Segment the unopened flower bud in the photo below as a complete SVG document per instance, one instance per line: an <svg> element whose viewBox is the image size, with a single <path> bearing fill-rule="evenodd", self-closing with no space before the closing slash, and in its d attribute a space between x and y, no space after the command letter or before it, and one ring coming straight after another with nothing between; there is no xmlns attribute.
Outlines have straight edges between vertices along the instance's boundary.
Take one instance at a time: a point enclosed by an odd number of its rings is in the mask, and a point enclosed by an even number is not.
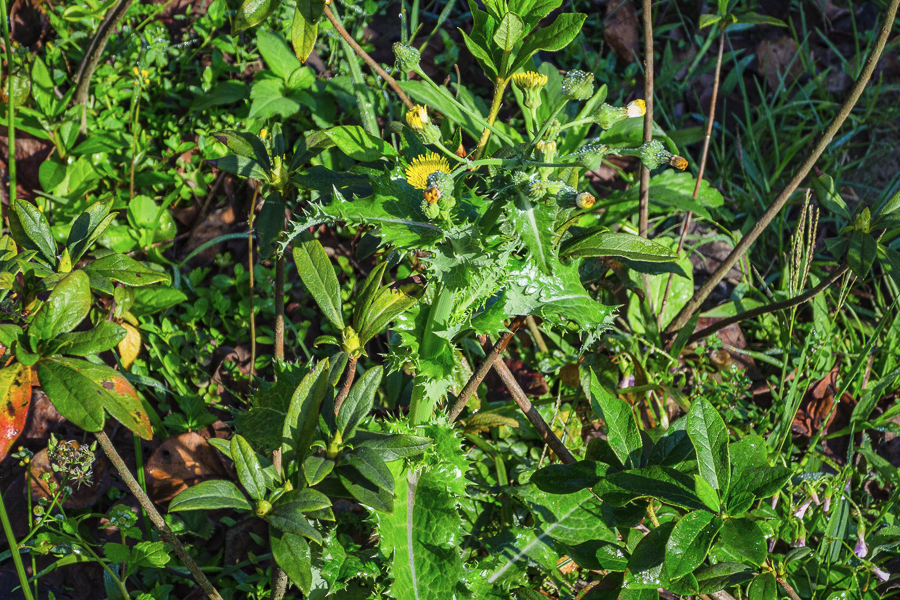
<svg viewBox="0 0 900 600"><path fill-rule="evenodd" d="M436 171L428 176L425 194L425 199L428 204L433 204L438 203L441 210L447 210L451 208L455 205L454 191L455 183L453 177L449 174L440 171Z"/></svg>
<svg viewBox="0 0 900 600"><path fill-rule="evenodd" d="M585 210L592 208L596 201L596 198L591 194L587 192L581 192L576 196L575 201L576 206L580 209Z"/></svg>
<svg viewBox="0 0 900 600"><path fill-rule="evenodd" d="M636 100L631 102L625 107L617 107L604 103L593 112L592 119L603 129L608 129L618 122L628 118L639 117L644 115L646 111L646 103L642 100Z"/></svg>
<svg viewBox="0 0 900 600"><path fill-rule="evenodd" d="M659 140L652 140L645 143L640 147L636 149L627 149L619 151L623 154L628 154L639 157L644 165L649 169L654 169L664 164L668 164L676 169L683 170L687 167L687 161L682 157L673 154L667 150Z"/></svg>
<svg viewBox="0 0 900 600"><path fill-rule="evenodd" d="M540 155L541 162L552 162L555 158L557 150L557 145L555 141L540 141L535 146Z"/></svg>
<svg viewBox="0 0 900 600"><path fill-rule="evenodd" d="M408 110L405 116L406 121L410 128L417 132L423 130L430 122L426 107L422 105L414 105L412 109Z"/></svg>
<svg viewBox="0 0 900 600"><path fill-rule="evenodd" d="M593 93L593 74L584 72L579 70L573 70L568 72L562 83L562 90L566 98L573 100L584 100L590 98Z"/></svg>
<svg viewBox="0 0 900 600"><path fill-rule="evenodd" d="M570 209L578 207L576 201L579 194L577 190L573 187L562 183L563 182L550 182L554 187L558 187L555 197L556 205L563 209Z"/></svg>
<svg viewBox="0 0 900 600"><path fill-rule="evenodd" d="M610 153L610 148L604 144L595 143L586 145L579 150L576 156L576 162L588 170L594 170L599 168L603 159Z"/></svg>
<svg viewBox="0 0 900 600"><path fill-rule="evenodd" d="M415 71L418 69L421 56L420 52L414 48L398 42L393 45L393 50L396 58L396 62L400 69L406 72Z"/></svg>
<svg viewBox="0 0 900 600"><path fill-rule="evenodd" d="M541 90L546 84L548 80L547 76L533 71L515 73L512 77L513 83L525 94L525 105L529 108L536 109L542 104L541 95Z"/></svg>
<svg viewBox="0 0 900 600"><path fill-rule="evenodd" d="M561 124L558 119L554 119L550 124L548 128L543 137L543 141L555 141L558 137L561 130Z"/></svg>
<svg viewBox="0 0 900 600"><path fill-rule="evenodd" d="M807 498L794 514L798 519L803 519L805 513L809 507L812 502L812 498Z"/></svg>
<svg viewBox="0 0 900 600"><path fill-rule="evenodd" d="M427 200L423 200L422 209L426 217L431 220L437 218L440 213L440 207L435 203L430 203L429 204Z"/></svg>

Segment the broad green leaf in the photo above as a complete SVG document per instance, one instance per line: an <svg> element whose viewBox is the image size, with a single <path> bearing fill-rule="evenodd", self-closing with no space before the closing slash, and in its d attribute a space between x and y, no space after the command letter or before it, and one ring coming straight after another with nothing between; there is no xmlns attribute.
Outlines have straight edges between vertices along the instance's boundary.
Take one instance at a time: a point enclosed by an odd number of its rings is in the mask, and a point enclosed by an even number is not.
<svg viewBox="0 0 900 600"><path fill-rule="evenodd" d="M721 508L721 501L717 492L705 478L696 474L694 476L695 492L700 499L709 510L718 513Z"/></svg>
<svg viewBox="0 0 900 600"><path fill-rule="evenodd" d="M830 176L823 174L823 175L811 178L810 183L820 203L828 210L848 220L851 218L850 212L846 204L836 189L834 181Z"/></svg>
<svg viewBox="0 0 900 600"><path fill-rule="evenodd" d="M365 372L355 383L346 397L336 418L337 430L345 441L352 438L361 420L367 416L371 410L383 376L383 370L382 366L376 366Z"/></svg>
<svg viewBox="0 0 900 600"><path fill-rule="evenodd" d="M730 481L730 461L728 447L728 433L724 422L718 412L709 401L701 397L694 402L687 417L687 425L686 429L696 450L700 475L706 479L714 489L718 490L721 498L726 497Z"/></svg>
<svg viewBox="0 0 900 600"><path fill-rule="evenodd" d="M78 261L91 244L98 239L115 218L110 218L109 213L114 201L110 199L105 201L99 201L91 205L80 215L74 221L68 235L66 245L73 263Z"/></svg>
<svg viewBox="0 0 900 600"><path fill-rule="evenodd" d="M372 449L380 455L385 462L392 462L407 457L421 454L433 443L429 438L407 434L399 434L389 435L366 432L364 436L361 431L354 438L354 447L364 447Z"/></svg>
<svg viewBox="0 0 900 600"><path fill-rule="evenodd" d="M105 256L88 265L84 270L91 276L97 275L128 286L143 286L161 282L168 282L169 278L165 273L150 269L139 262L125 255L116 253Z"/></svg>
<svg viewBox="0 0 900 600"><path fill-rule="evenodd" d="M82 356L95 354L115 348L125 337L127 332L125 328L113 322L103 320L95 327L88 331L67 333L59 336L55 339L52 348L54 353Z"/></svg>
<svg viewBox="0 0 900 600"><path fill-rule="evenodd" d="M405 471L403 463L393 463L391 470L396 481L396 499L393 514L376 513L381 550L385 556L392 556L389 569L392 578L391 591L394 598L456 598L458 584L464 575L458 544L461 527L461 520L456 508L456 503L439 476L433 472Z"/></svg>
<svg viewBox="0 0 900 600"><path fill-rule="evenodd" d="M320 132L349 157L355 160L368 162L377 160L384 157L394 157L398 154L389 143L366 132L362 126L339 126Z"/></svg>
<svg viewBox="0 0 900 600"><path fill-rule="evenodd" d="M701 14L699 20L699 28L702 29L713 25L717 23L723 19L722 15L716 14Z"/></svg>
<svg viewBox="0 0 900 600"><path fill-rule="evenodd" d="M382 513L393 513L395 500L391 492L386 489L375 484L356 470L348 468L340 468L335 471L339 480L351 497L355 499L362 504Z"/></svg>
<svg viewBox="0 0 900 600"><path fill-rule="evenodd" d="M83 270L77 270L70 273L56 285L49 297L41 306L35 315L29 328L29 334L40 340L50 340L62 334L72 331L89 313L92 299L90 289L90 283L88 275Z"/></svg>
<svg viewBox="0 0 900 600"><path fill-rule="evenodd" d="M291 51L286 43L279 35L260 30L256 35L256 43L259 50L268 67L278 76L286 81L293 72L302 66L295 55Z"/></svg>
<svg viewBox="0 0 900 600"><path fill-rule="evenodd" d="M309 545L304 538L293 533L270 529L270 540L272 551L272 556L288 577L305 595L309 595L313 579L311 564L311 555Z"/></svg>
<svg viewBox="0 0 900 600"><path fill-rule="evenodd" d="M243 494L234 483L224 480L209 480L204 481L181 492L170 502L168 510L172 512L186 510L212 510L227 508L250 510L251 506Z"/></svg>
<svg viewBox="0 0 900 600"><path fill-rule="evenodd" d="M775 576L770 571L759 575L751 582L748 588L748 600L775 600L778 596L778 587Z"/></svg>
<svg viewBox="0 0 900 600"><path fill-rule="evenodd" d="M490 52L466 34L462 29L458 29L462 35L465 44L470 53L477 59L487 75L497 78L497 67L494 63L493 57L491 56Z"/></svg>
<svg viewBox="0 0 900 600"><path fill-rule="evenodd" d="M296 4L296 10L302 13L303 17L308 21L312 23L316 23L324 13L324 9L326 4L325 0L298 0Z"/></svg>
<svg viewBox="0 0 900 600"><path fill-rule="evenodd" d="M507 12L503 17L493 36L493 40L500 48L506 52L510 52L525 34L525 28L524 23L518 15L512 12Z"/></svg>
<svg viewBox="0 0 900 600"><path fill-rule="evenodd" d="M314 486L323 480L333 469L335 465L335 461L320 457L311 454L304 462L302 471L308 486Z"/></svg>
<svg viewBox="0 0 900 600"><path fill-rule="evenodd" d="M760 467L750 468L742 471L739 479L735 477L732 487L732 495L745 492L752 494L758 498L767 498L780 491L787 483L793 473L790 467L776 466L778 467Z"/></svg>
<svg viewBox="0 0 900 600"><path fill-rule="evenodd" d="M552 494L568 494L577 492L583 489L591 488L604 477L609 466L599 462L590 460L585 460L570 464L556 464L548 465L534 472L529 481L542 491Z"/></svg>
<svg viewBox="0 0 900 600"><path fill-rule="evenodd" d="M607 440L614 452L626 469L639 467L643 447L640 433L631 406L602 387L596 375L592 369L590 384L592 404L595 400L600 405L607 428Z"/></svg>
<svg viewBox="0 0 900 600"><path fill-rule="evenodd" d="M178 305L183 303L188 299L187 295L182 291L171 287L159 285L155 286L142 287L135 290L135 302L131 309L132 314L138 317L147 316Z"/></svg>
<svg viewBox="0 0 900 600"><path fill-rule="evenodd" d="M231 130L223 130L215 132L211 135L227 146L229 150L242 157L254 160L266 171L270 171L272 167L268 152L262 140L258 137L248 132L243 132ZM259 35L265 34L261 31Z"/></svg>
<svg viewBox="0 0 900 600"><path fill-rule="evenodd" d="M287 492L280 497L275 503L272 510L269 514L278 514L286 518L293 514L296 519L302 514L308 513L331 507L331 502L326 495L316 490L308 488L304 488Z"/></svg>
<svg viewBox="0 0 900 600"><path fill-rule="evenodd" d="M672 427L655 444L648 460L648 464L676 468L688 462L692 463L695 452L689 437L684 429L676 429Z"/></svg>
<svg viewBox="0 0 900 600"><path fill-rule="evenodd" d="M24 248L39 251L44 258L51 263L55 263L56 245L52 235L49 223L43 213L35 206L22 200L17 200L12 208L8 213L10 234L15 241Z"/></svg>
<svg viewBox="0 0 900 600"><path fill-rule="evenodd" d="M697 198L693 199L693 192L696 186L696 178L690 173L668 170L652 177L649 185L650 205L651 213L669 213L673 207L685 211L690 210L697 214L712 218L709 208L721 207L725 202L721 193L706 180L702 180ZM642 119L625 119L600 135L600 142L611 145L631 146L640 144L643 128ZM606 201L627 202L638 202L639 188L634 186L625 191L615 193ZM666 141L663 137L654 132L654 138Z"/></svg>
<svg viewBox="0 0 900 600"><path fill-rule="evenodd" d="M667 247L637 235L626 233L597 230L587 230L581 234L568 239L560 246L560 256L567 258L614 256L647 262L671 262L677 260L678 255Z"/></svg>
<svg viewBox="0 0 900 600"><path fill-rule="evenodd" d="M317 303L324 316L339 330L344 329L340 291L340 286L331 263L320 242L307 232L303 232L295 243L293 249L293 257L302 281L307 290Z"/></svg>
<svg viewBox="0 0 900 600"><path fill-rule="evenodd" d="M282 0L244 0L238 10L232 25L232 32L236 33L255 26L261 23L280 6Z"/></svg>
<svg viewBox="0 0 900 600"><path fill-rule="evenodd" d="M268 171L256 161L256 160L238 155L228 155L217 159L210 159L206 161L213 167L232 174L242 177L257 179L267 182L269 181Z"/></svg>
<svg viewBox="0 0 900 600"><path fill-rule="evenodd" d="M518 52L515 61L509 70L510 74L518 71L530 59L532 55L539 51L546 51L555 52L567 46L579 33L587 15L578 13L562 13L557 16L553 23L536 31L526 38L524 43Z"/></svg>
<svg viewBox="0 0 900 600"><path fill-rule="evenodd" d="M359 333L359 343L364 344L381 331L392 321L415 305L424 290L420 284L410 283L398 287L384 286L378 290L367 307L362 317Z"/></svg>
<svg viewBox="0 0 900 600"><path fill-rule="evenodd" d="M628 572L626 576L626 584L629 589L655 589L666 586L667 579L663 570L668 541L675 525L673 522L667 522L652 530L645 536L641 540L634 549L628 562Z"/></svg>
<svg viewBox="0 0 900 600"><path fill-rule="evenodd" d="M878 252L878 245L873 236L868 233L857 231L852 231L850 237L846 260L854 274L861 279L865 279L869 272Z"/></svg>
<svg viewBox="0 0 900 600"><path fill-rule="evenodd" d="M696 511L687 514L677 522L666 544L665 565L668 576L672 579L679 579L691 573L704 562L710 547L716 534L722 525L721 519L707 511Z"/></svg>
<svg viewBox="0 0 900 600"><path fill-rule="evenodd" d="M312 506L313 502L299 501L280 505L276 504L266 517L270 526L270 532L275 529L281 532L291 533L305 537L321 545L322 537L318 530L310 524L307 518L300 509L306 506ZM294 490L299 491L315 492L305 487L305 490ZM320 492L316 493L324 497ZM330 501L327 506L330 507Z"/></svg>
<svg viewBox="0 0 900 600"><path fill-rule="evenodd" d="M740 584L753 578L756 572L744 564L732 562L721 562L714 565L701 567L694 573L699 585L699 593L710 594Z"/></svg>
<svg viewBox="0 0 900 600"><path fill-rule="evenodd" d="M353 314L353 326L359 332L362 328L363 318L373 300L375 295L381 287L383 276L389 264L388 261L382 261L372 269L355 298L356 304Z"/></svg>
<svg viewBox="0 0 900 600"><path fill-rule="evenodd" d="M354 469L367 480L374 484L379 489L385 490L391 494L394 494L395 483L390 470L383 459L373 450L363 447L355 449L344 457L345 464Z"/></svg>
<svg viewBox="0 0 900 600"><path fill-rule="evenodd" d="M543 273L548 275L552 273L557 262L552 246L553 230L556 210L549 204L537 204L524 194L520 193L514 207L509 208L509 219L515 233L530 253L531 258Z"/></svg>
<svg viewBox="0 0 900 600"><path fill-rule="evenodd" d="M645 497L653 497L668 503L690 509L705 509L705 506L694 491L694 483L691 477L668 467L649 466L644 468L610 474L593 488L594 492L614 506L622 506L635 499Z"/></svg>
<svg viewBox="0 0 900 600"><path fill-rule="evenodd" d="M87 431L98 431L103 425L102 409L143 439L152 439L152 428L148 414L132 385L122 374L104 365L99 365L78 359L57 357L42 359L38 364L38 374L42 387L61 414Z"/></svg>
<svg viewBox="0 0 900 600"><path fill-rule="evenodd" d="M720 543L726 551L738 560L744 560L756 566L760 566L765 561L767 554L765 535L756 522L749 518L740 518L732 519L726 519L720 532Z"/></svg>
<svg viewBox="0 0 900 600"><path fill-rule="evenodd" d="M595 540L618 543L617 533L607 526L603 513L603 505L587 488L574 493L561 495L547 493L534 486L524 486L516 489L516 496L524 501L541 528L539 539L551 539L561 544L572 546Z"/></svg>
<svg viewBox="0 0 900 600"><path fill-rule="evenodd" d="M239 480L253 501L264 499L266 492L265 478L262 472L262 468L252 447L240 434L232 436L230 445L231 455Z"/></svg>
<svg viewBox="0 0 900 600"><path fill-rule="evenodd" d="M238 412L235 419L235 430L248 440L252 447L258 448L262 452L271 452L281 447L284 426L293 396L307 375L306 369L301 365L291 365L275 362L276 383L264 383L252 396L252 407L246 412Z"/></svg>
<svg viewBox="0 0 900 600"><path fill-rule="evenodd" d="M32 370L21 363L15 363L0 370L0 462L6 457L8 451L24 429L32 392Z"/></svg>
<svg viewBox="0 0 900 600"><path fill-rule="evenodd" d="M251 106L248 118L253 119L266 119L279 116L282 120L291 118L305 106L313 108L316 102L314 97L305 90L300 89L305 67L295 70L300 80L295 82L293 74L288 83L277 79L259 79L255 81L250 93ZM229 169L241 168L242 176L254 177L268 181L268 177L260 177L255 173L245 169L253 169L252 164L248 167L241 164L237 167L228 164ZM292 82L295 87L289 87Z"/></svg>
<svg viewBox="0 0 900 600"><path fill-rule="evenodd" d="M167 545L161 541L143 541L138 543L131 549L128 561L131 569L138 567L151 568L160 568L166 565L171 559Z"/></svg>
<svg viewBox="0 0 900 600"><path fill-rule="evenodd" d="M323 401L330 388L328 382L328 359L324 359L317 364L313 371L306 375L290 396L290 403L285 414L281 431L281 444L283 459L303 461L309 452L318 423L317 418Z"/></svg>
<svg viewBox="0 0 900 600"><path fill-rule="evenodd" d="M747 435L740 440L729 444L729 452L732 468L732 477L736 482L741 473L751 468L764 467L768 467L767 454L767 448L764 437L757 435Z"/></svg>
<svg viewBox="0 0 900 600"><path fill-rule="evenodd" d="M295 11L291 27L291 43L297 59L302 63L306 63L315 46L318 32L317 20L310 20L303 15L298 2L298 6ZM306 4L325 4L315 0L306 0Z"/></svg>
<svg viewBox="0 0 900 600"><path fill-rule="evenodd" d="M285 217L285 204L282 195L278 192L272 192L266 199L256 221L260 258L264 260L272 256L277 248L277 243L284 231Z"/></svg>

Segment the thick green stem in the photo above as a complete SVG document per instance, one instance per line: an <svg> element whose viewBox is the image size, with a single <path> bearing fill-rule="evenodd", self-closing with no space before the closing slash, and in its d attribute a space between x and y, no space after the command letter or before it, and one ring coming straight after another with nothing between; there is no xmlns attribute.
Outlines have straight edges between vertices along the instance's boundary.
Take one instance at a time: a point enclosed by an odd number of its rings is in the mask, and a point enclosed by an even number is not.
<svg viewBox="0 0 900 600"><path fill-rule="evenodd" d="M494 93L492 102L487 120L487 125L493 126L501 108L504 92L508 83L508 79L504 79L498 78L495 82ZM483 131L473 156L477 161L483 154L490 137L492 128L486 126Z"/></svg>
<svg viewBox="0 0 900 600"><path fill-rule="evenodd" d="M6 52L7 68L6 84L8 93L7 100L8 155L8 169L10 186L9 193L9 208L13 207L16 200L16 189L17 185L15 149L15 97L13 81L13 60L12 47L9 30L9 24L6 0L0 0L0 20L2 20L2 27Z"/></svg>
<svg viewBox="0 0 900 600"><path fill-rule="evenodd" d="M428 321L421 345L420 354L421 360L431 360L435 358L440 350L444 340L435 334L434 330L442 330L448 321L453 307L454 295L448 288L441 286L436 291L434 299L430 309ZM434 399L426 397L424 393L425 387L423 377L418 374L415 379L411 398L409 418L412 425L421 425L427 423L430 419L433 411Z"/></svg>
<svg viewBox="0 0 900 600"><path fill-rule="evenodd" d="M23 594L27 600L34 600L28 582L28 580L20 554L19 550L19 546L16 542L3 500L1 493L0 496L0 520L9 545L12 557ZM4 13L5 15L5 6L3 6ZM0 0L4 4L3 0Z"/></svg>
<svg viewBox="0 0 900 600"><path fill-rule="evenodd" d="M136 498L160 533L163 541L171 545L175 553L207 595L211 600L223 600L222 597L188 553L180 541L169 528L152 502L131 473L118 453L106 433L101 430L95 434L104 452L110 460L125 484Z"/></svg>

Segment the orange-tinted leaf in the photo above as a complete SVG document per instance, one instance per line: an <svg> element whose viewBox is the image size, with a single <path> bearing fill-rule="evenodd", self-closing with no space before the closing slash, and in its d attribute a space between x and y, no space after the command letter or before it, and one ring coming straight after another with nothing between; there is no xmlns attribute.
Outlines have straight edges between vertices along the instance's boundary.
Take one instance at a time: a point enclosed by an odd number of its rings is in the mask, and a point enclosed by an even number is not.
<svg viewBox="0 0 900 600"><path fill-rule="evenodd" d="M120 324L127 332L125 337L118 345L118 349L121 357L122 365L125 369L129 369L139 354L141 347L141 335L139 330L131 324L125 323Z"/></svg>
<svg viewBox="0 0 900 600"><path fill-rule="evenodd" d="M32 384L31 379L31 369L18 363L12 366L0 370L0 462L4 459L12 445L20 434L24 426L30 401Z"/></svg>

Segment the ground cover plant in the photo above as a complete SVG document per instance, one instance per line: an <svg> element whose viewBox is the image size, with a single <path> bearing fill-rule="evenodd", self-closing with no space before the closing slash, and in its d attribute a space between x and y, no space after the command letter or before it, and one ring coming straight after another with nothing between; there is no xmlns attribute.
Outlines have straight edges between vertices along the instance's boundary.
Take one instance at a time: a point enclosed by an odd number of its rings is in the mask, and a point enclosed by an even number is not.
<svg viewBox="0 0 900 600"><path fill-rule="evenodd" d="M283 0L0 2L3 19L3 174L0 267L0 597L33 599L534 598L882 598L897 595L900 566L900 310L900 216L898 0L863 3L501 0L434 2Z"/></svg>

